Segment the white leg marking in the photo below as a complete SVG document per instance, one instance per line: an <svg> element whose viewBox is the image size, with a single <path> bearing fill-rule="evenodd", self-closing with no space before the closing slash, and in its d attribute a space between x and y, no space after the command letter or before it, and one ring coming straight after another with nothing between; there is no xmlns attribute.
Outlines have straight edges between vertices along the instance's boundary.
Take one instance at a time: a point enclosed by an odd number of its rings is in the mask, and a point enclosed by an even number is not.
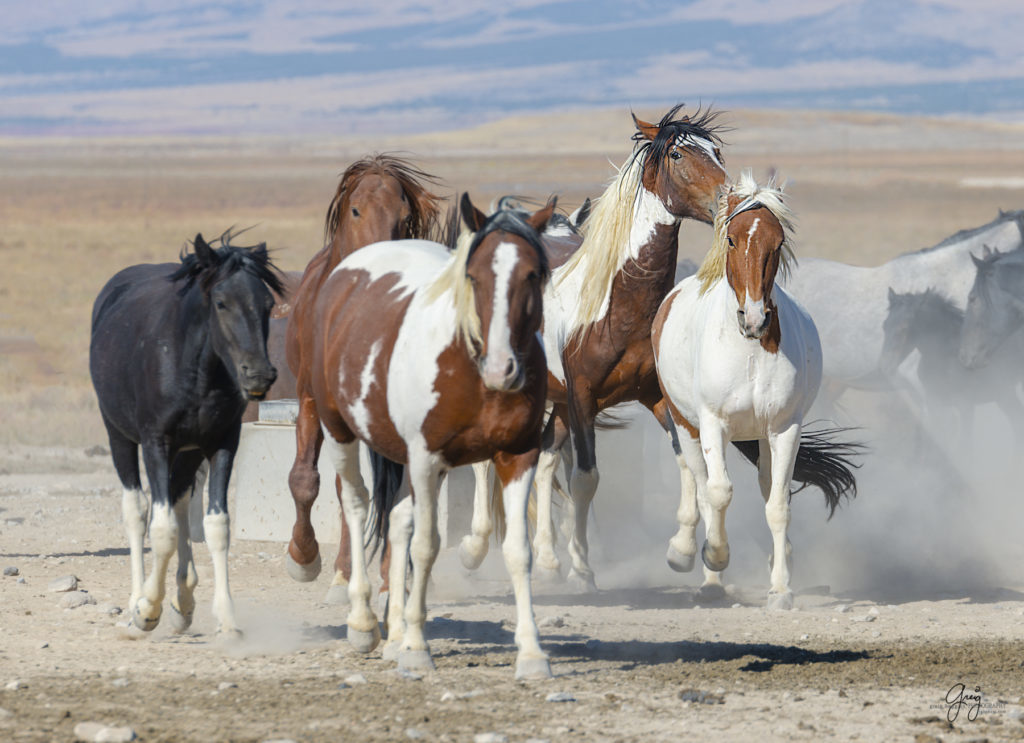
<svg viewBox="0 0 1024 743"><path fill-rule="evenodd" d="M474 570L481 564L488 551L488 541L493 529L490 510L491 464L489 460L472 464L475 481L471 533L463 537L459 549L459 556L462 563L468 570Z"/></svg>
<svg viewBox="0 0 1024 743"><path fill-rule="evenodd" d="M142 593L145 574L143 554L143 544L148 519L149 499L141 489L124 489L122 497L122 515L124 527L129 544L131 577L131 593L129 603L129 610L133 611Z"/></svg>
<svg viewBox="0 0 1024 743"><path fill-rule="evenodd" d="M228 513L208 513L203 520L207 546L211 556L214 570L214 587L213 612L218 624L218 633L237 634L239 631L235 617L233 602L230 592L228 574L228 555L230 539L230 521Z"/></svg>
<svg viewBox="0 0 1024 743"><path fill-rule="evenodd" d="M801 425L795 424L784 431L770 437L769 444L771 451L771 478L770 493L765 505L766 519L773 536L773 557L771 573L771 587L769 591L769 608L792 609L793 600L790 588L790 547L787 534L790 517L789 488L796 457L800 445Z"/></svg>
<svg viewBox="0 0 1024 743"><path fill-rule="evenodd" d="M199 580L195 567L192 547L190 518L192 498L186 493L179 501L175 508L179 526L177 543L178 565L176 573L177 595L170 603L177 616L171 615L174 619L174 631L182 632L191 625L195 607L194 592ZM202 492L198 496L198 500L202 502Z"/></svg>
<svg viewBox="0 0 1024 743"><path fill-rule="evenodd" d="M588 554L587 524L590 505L596 492L599 481L599 475L596 465L593 470L585 471L575 467L570 485L571 505L574 517L574 526L573 535L569 542L569 551L573 564L569 576L570 581L578 584L579 588L588 591L596 590L593 571L589 565Z"/></svg>
<svg viewBox="0 0 1024 743"><path fill-rule="evenodd" d="M407 496L395 506L391 513L388 539L391 549L391 558L389 574L390 595L386 619L388 631L387 642L382 652L387 660L396 660L404 638L404 614L406 602L406 588L410 541L413 531L413 499Z"/></svg>
<svg viewBox="0 0 1024 743"><path fill-rule="evenodd" d="M705 495L707 509L706 524L706 540L704 554L705 564L713 570L724 570L729 561L729 548L725 522L726 510L731 501L733 488L726 469L725 458L726 434L721 426L713 423L709 424L701 420L700 441L707 467L707 485Z"/></svg>
<svg viewBox="0 0 1024 743"><path fill-rule="evenodd" d="M150 533L153 556L153 567L142 588L142 595L135 606L134 619L137 626L147 631L154 629L158 623L162 612L162 602L166 592L165 583L168 564L176 549L178 531L177 514L165 503L158 505L154 505Z"/></svg>
<svg viewBox="0 0 1024 743"><path fill-rule="evenodd" d="M545 571L556 574L560 571L560 562L555 552L555 539L552 518L552 494L555 472L560 457L558 451L541 451L538 462L535 479L537 494L537 521L534 547L538 566Z"/></svg>
<svg viewBox="0 0 1024 743"><path fill-rule="evenodd" d="M410 483L415 499L413 504L414 516L414 527L410 550L413 566L413 580L405 610L405 633L401 649L400 664L430 667L429 648L424 635L424 627L426 616L426 591L431 569L438 552L440 540L436 520L436 506L440 469L439 463L424 450L417 451L411 447L409 467Z"/></svg>
<svg viewBox="0 0 1024 743"><path fill-rule="evenodd" d="M670 567L681 572L686 572L692 569L696 552L696 528L699 518L695 478L688 466L685 455L681 454L676 457L680 471L681 481L680 500L676 515L678 526L677 532L670 540L668 559ZM689 433L681 426L676 426L677 436L689 438Z"/></svg>

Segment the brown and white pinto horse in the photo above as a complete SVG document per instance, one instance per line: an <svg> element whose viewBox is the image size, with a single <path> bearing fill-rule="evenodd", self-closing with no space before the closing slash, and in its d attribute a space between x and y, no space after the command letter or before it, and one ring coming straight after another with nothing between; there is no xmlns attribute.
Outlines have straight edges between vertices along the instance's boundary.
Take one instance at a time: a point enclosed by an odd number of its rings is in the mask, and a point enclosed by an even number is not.
<svg viewBox="0 0 1024 743"><path fill-rule="evenodd" d="M656 125L635 118L637 148L597 202L583 228L583 244L565 264L555 269L545 294L543 335L549 368L548 393L553 407L538 468L537 529L534 544L540 569L557 573L560 564L554 550L550 503L558 452L571 428L576 457L570 488L575 514L575 532L569 548L573 564L568 577L582 589L596 588L587 557L586 522L598 480L595 453L595 420L600 410L636 399L652 410L666 429L669 424L656 376L649 332L656 311L674 283L680 221L688 218L710 223L716 213L718 192L727 178L720 152L716 112L698 111L693 118L679 115L682 104L673 107ZM467 567L478 564L486 552L490 522L478 512L474 514L473 534L464 538L459 553Z"/></svg>
<svg viewBox="0 0 1024 743"><path fill-rule="evenodd" d="M435 178L402 159L387 154L379 154L356 161L343 174L328 210L325 222L325 246L310 261L297 288L289 298L291 307L284 340L287 364L294 376L299 409L296 431L296 459L289 477L289 484L296 508L296 521L286 557L286 566L290 577L300 581L311 581L319 574L321 563L318 545L310 519L311 509L319 491L319 476L316 465L323 438L313 399L312 376L314 360L314 307L322 286L343 258L373 242L427 237L433 234L438 224L439 197L429 192L423 184L436 182ZM350 570L348 541L349 534L343 519L341 544L335 563L335 574L328 598L344 592ZM272 353L281 346L275 340L275 332L280 330L279 321L272 324L268 347Z"/></svg>
<svg viewBox="0 0 1024 743"><path fill-rule="evenodd" d="M554 201L525 219L508 210L486 218L463 196L463 213L474 235L453 253L441 244L424 241L392 241L371 246L346 257L323 283L314 308L309 383L312 411L322 423L327 450L342 482L342 505L352 533L362 535L368 512L368 494L360 474L358 444L361 439L387 461L408 464L415 524L410 547L414 575L403 623L397 612L405 596L393 595L388 619L389 643L402 667L433 668L423 631L426 613L425 594L429 574L439 548L436 509L439 480L449 468L492 458L503 485L508 526L503 549L517 601L517 677L548 677L551 669L539 645L529 585L531 556L527 538L526 505L540 449L546 390L546 363L538 332L542 318L542 293L549 269L538 235L553 213ZM381 639L377 619L372 609L362 540L351 539L352 573L349 589L348 639L355 648L368 652ZM389 512L400 478L375 477L375 503L380 514ZM392 584L404 585L405 560L392 560Z"/></svg>

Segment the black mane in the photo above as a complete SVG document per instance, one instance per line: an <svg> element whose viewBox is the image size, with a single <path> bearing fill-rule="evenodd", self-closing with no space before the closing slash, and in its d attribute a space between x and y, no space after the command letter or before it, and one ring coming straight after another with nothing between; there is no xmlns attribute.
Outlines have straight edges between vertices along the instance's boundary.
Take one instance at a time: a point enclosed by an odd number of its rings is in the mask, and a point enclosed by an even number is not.
<svg viewBox="0 0 1024 743"><path fill-rule="evenodd" d="M686 103L679 103L667 112L658 123L659 130L654 140L647 140L639 130L633 134L632 139L636 143L633 160L646 155L646 164L653 168L656 175L669 150L679 137L703 138L719 146L724 144L720 133L728 132L729 128L716 123L721 112L699 107L693 116L674 119Z"/></svg>
<svg viewBox="0 0 1024 743"><path fill-rule="evenodd" d="M541 265L542 279L546 280L550 274L549 262L538 232L528 224L519 212L508 210L499 210L487 218L483 226L474 236L467 255L467 263L486 236L492 232L500 230L508 232L521 238L536 250Z"/></svg>
<svg viewBox="0 0 1024 743"><path fill-rule="evenodd" d="M205 262L195 251L195 242L190 243L193 247L193 252L189 253L185 248L180 255L181 266L167 278L170 282L185 281L178 294L184 296L197 281L204 293L209 292L214 285L240 270L244 270L264 283L268 288L279 296L283 296L284 288L283 278L279 269L271 262L265 242L247 247L231 245L231 240L240 233L228 229L209 246L213 262ZM202 240L201 235L197 235L197 242ZM215 249L213 245L219 243L220 247Z"/></svg>

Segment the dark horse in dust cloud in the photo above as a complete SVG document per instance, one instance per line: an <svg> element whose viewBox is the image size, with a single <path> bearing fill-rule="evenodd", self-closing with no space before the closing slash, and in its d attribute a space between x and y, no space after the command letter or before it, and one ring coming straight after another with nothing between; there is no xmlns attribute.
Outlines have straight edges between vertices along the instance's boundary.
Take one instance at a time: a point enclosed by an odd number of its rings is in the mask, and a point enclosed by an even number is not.
<svg viewBox="0 0 1024 743"><path fill-rule="evenodd" d="M276 293L283 291L281 277L269 259L265 243L248 249L230 245L230 233L225 233L216 249L197 234L193 252L182 255L180 264L139 264L120 271L104 287L93 305L90 371L109 439L114 464L123 487L123 516L130 547L132 583L130 603L134 625L145 631L155 629L161 617L167 565L178 547L177 596L172 601L174 630L183 631L192 621L197 580L189 537L188 504L197 470L205 460L210 466L209 503L203 525L214 568L214 610L220 633L238 633L226 572L229 537L227 489L240 432L242 414L248 401L262 398L278 376L266 353L268 322ZM145 582L142 547L149 505L141 486L138 455L140 445L151 489L153 514L150 529L154 567Z"/></svg>

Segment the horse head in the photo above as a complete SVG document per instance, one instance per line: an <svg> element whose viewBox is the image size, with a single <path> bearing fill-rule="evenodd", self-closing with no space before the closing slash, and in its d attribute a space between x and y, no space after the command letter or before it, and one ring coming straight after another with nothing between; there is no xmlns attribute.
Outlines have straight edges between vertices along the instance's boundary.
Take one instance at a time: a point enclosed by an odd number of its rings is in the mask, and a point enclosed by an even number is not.
<svg viewBox="0 0 1024 743"><path fill-rule="evenodd" d="M893 375L901 363L914 348L913 330L917 304L912 301L914 295L898 293L889 287L888 294L888 312L883 323L883 345L879 363L880 369L887 375Z"/></svg>
<svg viewBox="0 0 1024 743"><path fill-rule="evenodd" d="M684 115L674 119L684 104L678 104L665 114L658 124L649 123L633 116L637 131L632 138L639 143L636 155L645 157L642 178L644 188L657 195L671 214L680 218L691 218L708 223L712 222L716 212L719 191L728 178L720 150L722 129L714 123L718 112L698 110L693 117Z"/></svg>
<svg viewBox="0 0 1024 743"><path fill-rule="evenodd" d="M473 311L478 319L478 332L474 344L479 372L486 388L501 391L519 391L527 381L522 360L529 343L534 342L542 320L542 292L549 275L548 262L538 234L543 232L554 211L556 199L552 198L544 208L527 215L511 210L500 210L488 217L473 206L468 195L464 193L461 205L464 221L473 234L465 260L465 279L471 289Z"/></svg>
<svg viewBox="0 0 1024 743"><path fill-rule="evenodd" d="M1019 329L1024 318L1024 263L1021 259L1023 249L1004 253L986 250L982 257L970 256L976 268L975 280L969 293L960 340L959 357L964 366L972 369L985 366L993 354L1011 334Z"/></svg>
<svg viewBox="0 0 1024 743"><path fill-rule="evenodd" d="M273 292L282 293L282 280L269 258L265 243L247 249L230 245L230 231L220 237L221 247L214 249L198 233L193 244L194 253L182 257L182 267L172 276L172 280L187 278L182 295L194 289L199 292L200 302L208 318L204 329L214 352L229 371L233 373L238 387L247 399L262 399L276 379L277 371L269 360L266 347L269 316L274 304Z"/></svg>

